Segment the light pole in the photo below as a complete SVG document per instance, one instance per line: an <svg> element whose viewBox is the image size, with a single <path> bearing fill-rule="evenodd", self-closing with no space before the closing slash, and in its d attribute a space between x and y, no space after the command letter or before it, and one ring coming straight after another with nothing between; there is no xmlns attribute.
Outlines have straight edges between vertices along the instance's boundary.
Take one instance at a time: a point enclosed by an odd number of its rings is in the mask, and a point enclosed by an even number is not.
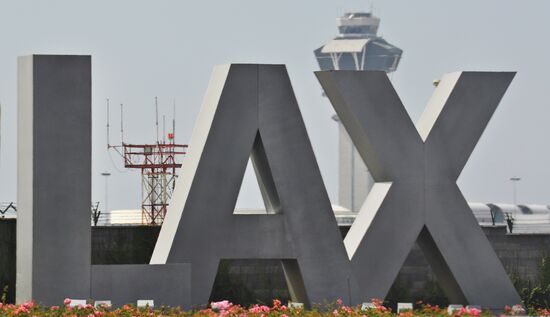
<svg viewBox="0 0 550 317"><path fill-rule="evenodd" d="M522 179L519 177L511 177L510 180L512 182L513 186L513 197L514 209L516 209L517 203L517 183Z"/></svg>
<svg viewBox="0 0 550 317"><path fill-rule="evenodd" d="M108 211L108 178L111 174L108 172L104 172L100 174L105 177L105 197L104 201L105 207L105 212L107 215Z"/></svg>

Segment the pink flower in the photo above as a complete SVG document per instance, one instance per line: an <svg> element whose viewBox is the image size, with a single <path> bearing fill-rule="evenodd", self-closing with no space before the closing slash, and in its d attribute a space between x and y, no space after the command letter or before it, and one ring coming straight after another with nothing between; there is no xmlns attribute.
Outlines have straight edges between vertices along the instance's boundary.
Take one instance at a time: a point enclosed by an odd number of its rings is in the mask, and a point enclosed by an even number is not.
<svg viewBox="0 0 550 317"><path fill-rule="evenodd" d="M338 298L336 302L339 306L342 306L343 304L343 300L340 298Z"/></svg>
<svg viewBox="0 0 550 317"><path fill-rule="evenodd" d="M376 307L378 308L377 309L381 311L385 311L384 312L388 310L385 306L380 305Z"/></svg>
<svg viewBox="0 0 550 317"><path fill-rule="evenodd" d="M34 301L30 301L25 303L21 304L24 306L25 306L25 307L30 309L31 308L34 306Z"/></svg>
<svg viewBox="0 0 550 317"><path fill-rule="evenodd" d="M30 311L23 305L21 305L17 307L13 313L14 315L18 315L20 313L27 313Z"/></svg>
<svg viewBox="0 0 550 317"><path fill-rule="evenodd" d="M123 310L130 310L130 306L128 305L124 305L123 308Z"/></svg>
<svg viewBox="0 0 550 317"><path fill-rule="evenodd" d="M287 306L283 305L280 307L281 312L282 311L286 311L288 309Z"/></svg>
<svg viewBox="0 0 550 317"><path fill-rule="evenodd" d="M284 314L283 314L279 317L288 317L288 315Z"/></svg>
<svg viewBox="0 0 550 317"><path fill-rule="evenodd" d="M256 304L257 305L252 306L249 310L250 313L257 314L262 312L260 311L262 311L260 307Z"/></svg>
<svg viewBox="0 0 550 317"><path fill-rule="evenodd" d="M49 309L54 310L58 310L59 308L59 306L51 306L51 308Z"/></svg>
<svg viewBox="0 0 550 317"><path fill-rule="evenodd" d="M473 308L469 310L469 313L474 316L479 316L481 312L482 311L476 308Z"/></svg>
<svg viewBox="0 0 550 317"><path fill-rule="evenodd" d="M274 299L273 302L273 308L279 308L281 305L281 301L277 299Z"/></svg>
<svg viewBox="0 0 550 317"><path fill-rule="evenodd" d="M70 305L71 301L71 299L69 298L65 298L63 302L65 306L66 306Z"/></svg>
<svg viewBox="0 0 550 317"><path fill-rule="evenodd" d="M334 309L332 313L334 316L338 316L339 314L337 309Z"/></svg>

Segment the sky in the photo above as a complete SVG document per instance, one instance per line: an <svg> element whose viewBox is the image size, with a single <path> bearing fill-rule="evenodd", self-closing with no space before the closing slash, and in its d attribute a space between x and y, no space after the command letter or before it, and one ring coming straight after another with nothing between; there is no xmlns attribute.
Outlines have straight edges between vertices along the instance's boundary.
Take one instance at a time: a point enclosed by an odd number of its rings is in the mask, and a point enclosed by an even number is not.
<svg viewBox="0 0 550 317"><path fill-rule="evenodd" d="M105 180L101 172L111 172L108 182L108 209L139 209L141 197L140 173L123 169L121 157L106 149L106 98L111 100L111 140L115 143L119 138L118 104L124 103L125 142L146 143L155 141L154 97L158 96L160 113L171 120L173 100L176 102L176 141L188 143L213 66L228 63L257 63L286 64L329 196L337 204L338 129L331 117L334 113L329 101L321 95L321 88L313 73L318 68L312 51L337 35L336 18L346 11L367 11L372 8L381 21L379 32L386 40L404 50L399 68L390 78L414 122L418 119L433 90L432 81L445 73L462 70L511 71L518 72L457 182L466 199L473 202L513 202L513 189L509 177L521 177L517 192L517 203L550 204L549 129L550 104L549 97L550 45L547 21L550 1L463 0L459 1L424 0L417 1L296 0L240 0L162 1L0 0L0 101L1 105L0 186L0 202L16 201L17 122L17 56L33 54L92 54L93 98L92 200L105 204ZM237 207L254 208L263 206L253 173L249 170L245 175Z"/></svg>

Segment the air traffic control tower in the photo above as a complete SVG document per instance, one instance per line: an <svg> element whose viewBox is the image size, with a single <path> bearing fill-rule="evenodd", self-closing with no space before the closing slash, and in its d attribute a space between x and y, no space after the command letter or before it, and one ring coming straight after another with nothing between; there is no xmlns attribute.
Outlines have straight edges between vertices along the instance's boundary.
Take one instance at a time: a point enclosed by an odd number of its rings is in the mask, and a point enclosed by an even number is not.
<svg viewBox="0 0 550 317"><path fill-rule="evenodd" d="M339 32L338 36L314 51L321 70L381 70L389 73L395 71L399 63L403 51L377 35L380 19L371 13L359 12L347 13L336 19ZM344 127L335 114L334 118L339 124L339 193L338 204L354 212L358 212L368 193L373 183L366 166L353 145Z"/></svg>

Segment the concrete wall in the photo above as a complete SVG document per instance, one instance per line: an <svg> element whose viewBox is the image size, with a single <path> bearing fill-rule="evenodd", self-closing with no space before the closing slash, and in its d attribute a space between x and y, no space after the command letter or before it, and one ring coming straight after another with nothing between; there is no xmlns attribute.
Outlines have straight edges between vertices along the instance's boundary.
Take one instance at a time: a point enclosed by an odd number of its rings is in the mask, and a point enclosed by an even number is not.
<svg viewBox="0 0 550 317"><path fill-rule="evenodd" d="M0 297L3 293L3 291L7 286L7 301L11 303L15 301L15 287L16 265L16 219L0 219Z"/></svg>
<svg viewBox="0 0 550 317"><path fill-rule="evenodd" d="M92 227L92 264L148 264L158 236L161 227L145 226L110 226L108 227Z"/></svg>
<svg viewBox="0 0 550 317"><path fill-rule="evenodd" d="M496 253L510 277L515 278L519 278L525 281L535 282L538 278L538 271L542 256L550 256L550 235L546 234L506 234L506 227L502 226L496 227L483 227L483 231L487 236ZM427 261L419 247L416 244L405 261L405 264L401 270L397 279L400 288L407 289L408 295L414 296L416 294L424 292L427 281L437 281Z"/></svg>
<svg viewBox="0 0 550 317"><path fill-rule="evenodd" d="M229 299L246 303L261 301L267 302L274 297L286 300L289 296L282 268L279 260L251 260L235 259L222 261L215 282L212 300ZM145 264L149 262L160 228L144 226L122 226L118 227L92 227L92 264ZM550 255L550 235L522 235L506 234L505 227L485 227L484 231L509 274L518 274L522 279L536 280L541 256ZM14 302L15 280L15 247L16 225L14 219L0 219L0 288L8 285L8 302ZM416 245L409 255L398 277L400 286L408 289L410 295L422 290L426 282L435 278L420 249ZM348 228L341 228L344 236Z"/></svg>

